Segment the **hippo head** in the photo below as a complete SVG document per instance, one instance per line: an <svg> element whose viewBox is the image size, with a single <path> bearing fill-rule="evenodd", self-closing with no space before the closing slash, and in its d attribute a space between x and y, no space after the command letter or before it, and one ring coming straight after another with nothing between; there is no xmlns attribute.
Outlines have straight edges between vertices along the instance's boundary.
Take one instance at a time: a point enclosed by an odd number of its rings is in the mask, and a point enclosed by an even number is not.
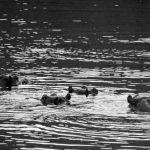
<svg viewBox="0 0 150 150"><path fill-rule="evenodd" d="M29 80L26 78L25 78L21 80L21 84L22 84L24 85L29 84Z"/></svg>
<svg viewBox="0 0 150 150"><path fill-rule="evenodd" d="M133 98L130 94L129 96L128 94L127 101L131 106L136 106L137 105L137 101L134 99Z"/></svg>
<svg viewBox="0 0 150 150"><path fill-rule="evenodd" d="M5 76L4 79L5 83L4 81L5 84L4 87L8 87L8 90L11 90L12 86L17 86L19 81L19 80L18 76L14 75L8 75L10 76Z"/></svg>
<svg viewBox="0 0 150 150"><path fill-rule="evenodd" d="M19 82L19 77L16 75L13 75L8 77L11 77L12 82L12 86L17 86Z"/></svg>
<svg viewBox="0 0 150 150"><path fill-rule="evenodd" d="M41 99L42 104L46 106L47 105L46 101L47 101L49 97L45 94L44 94Z"/></svg>
<svg viewBox="0 0 150 150"><path fill-rule="evenodd" d="M93 95L94 93L94 95L98 94L98 90L95 88L94 87L91 91Z"/></svg>

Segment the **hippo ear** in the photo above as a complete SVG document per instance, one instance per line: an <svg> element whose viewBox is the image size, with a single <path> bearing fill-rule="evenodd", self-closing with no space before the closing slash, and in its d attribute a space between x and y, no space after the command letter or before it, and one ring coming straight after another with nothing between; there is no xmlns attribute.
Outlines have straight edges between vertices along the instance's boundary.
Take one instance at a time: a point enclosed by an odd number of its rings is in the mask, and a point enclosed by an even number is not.
<svg viewBox="0 0 150 150"><path fill-rule="evenodd" d="M128 95L127 99L128 103L132 103L131 102L133 99L131 95Z"/></svg>
<svg viewBox="0 0 150 150"><path fill-rule="evenodd" d="M65 97L68 101L69 100L71 99L71 96L69 92Z"/></svg>
<svg viewBox="0 0 150 150"><path fill-rule="evenodd" d="M85 94L87 98L89 94L89 93L88 89L86 89Z"/></svg>
<svg viewBox="0 0 150 150"><path fill-rule="evenodd" d="M69 86L68 89L69 93L72 93L73 91L73 90L72 86Z"/></svg>

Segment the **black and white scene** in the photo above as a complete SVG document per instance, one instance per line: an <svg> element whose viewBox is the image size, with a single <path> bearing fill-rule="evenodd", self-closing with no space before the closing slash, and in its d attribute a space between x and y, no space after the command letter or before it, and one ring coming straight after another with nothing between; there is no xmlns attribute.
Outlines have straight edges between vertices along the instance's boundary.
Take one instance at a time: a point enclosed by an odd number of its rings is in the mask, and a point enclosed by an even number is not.
<svg viewBox="0 0 150 150"><path fill-rule="evenodd" d="M150 150L150 0L0 0L0 150Z"/></svg>

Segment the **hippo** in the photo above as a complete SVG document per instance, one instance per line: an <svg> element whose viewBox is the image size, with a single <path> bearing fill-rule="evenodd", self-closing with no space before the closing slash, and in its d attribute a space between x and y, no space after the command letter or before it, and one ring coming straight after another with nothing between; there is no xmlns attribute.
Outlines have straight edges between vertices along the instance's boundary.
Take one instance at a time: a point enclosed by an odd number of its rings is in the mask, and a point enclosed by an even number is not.
<svg viewBox="0 0 150 150"><path fill-rule="evenodd" d="M137 95L133 97L130 95L128 95L127 100L127 101L131 107L135 109L136 110L144 112L150 112L150 97L140 97Z"/></svg>
<svg viewBox="0 0 150 150"><path fill-rule="evenodd" d="M74 88L71 86L68 87L68 92L71 93L75 93L79 95L85 95L87 97L89 95L89 91L88 91L87 87L83 86L82 88Z"/></svg>
<svg viewBox="0 0 150 150"><path fill-rule="evenodd" d="M80 88L75 88L71 86L68 87L68 92L71 93L75 93L79 95L85 95L87 97L89 94L96 95L98 94L98 90L95 88L89 89L85 86L83 86Z"/></svg>
<svg viewBox="0 0 150 150"><path fill-rule="evenodd" d="M52 104L57 105L59 105L65 103L68 105L70 105L70 101L69 101L71 98L71 96L69 92L65 97L61 96L57 96L56 94L53 94L49 96L45 94L42 96L41 100L42 104L46 106L49 105L54 105Z"/></svg>
<svg viewBox="0 0 150 150"><path fill-rule="evenodd" d="M9 90L9 92L12 88L12 86L17 86L19 82L19 77L15 75L0 75L0 86L1 86L3 90Z"/></svg>

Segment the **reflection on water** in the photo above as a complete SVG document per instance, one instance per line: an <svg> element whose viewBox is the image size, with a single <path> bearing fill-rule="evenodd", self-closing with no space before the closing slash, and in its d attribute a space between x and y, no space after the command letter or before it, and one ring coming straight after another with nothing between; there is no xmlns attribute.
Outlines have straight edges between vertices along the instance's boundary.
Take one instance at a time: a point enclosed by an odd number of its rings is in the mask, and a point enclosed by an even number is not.
<svg viewBox="0 0 150 150"><path fill-rule="evenodd" d="M116 0L107 2L103 0L100 1L96 0L92 1L88 0L85 2L69 0L64 2L51 0L49 1L40 0L36 2L26 0L6 0L2 0L0 6L1 11L0 18L1 27L0 36L0 73L12 73L18 74L20 78L26 77L31 81L29 85L20 85L17 87L13 87L12 91L0 91L0 149L14 150L18 149L22 150L53 149L100 149L104 150L109 149L150 149L149 138L150 118L148 113L134 112L129 109L126 100L128 94L134 95L139 92L143 96L149 96L150 88L150 76L149 71L150 63L149 42L150 44L149 31L149 24L148 20L149 16L149 10L147 2L138 1L126 2ZM53 93L65 96L69 85L77 87L85 85L90 88L95 87L99 90L99 95L86 97L81 95L72 94L71 102L70 106L63 105L57 106L43 106L40 101L43 94L49 95Z"/></svg>

